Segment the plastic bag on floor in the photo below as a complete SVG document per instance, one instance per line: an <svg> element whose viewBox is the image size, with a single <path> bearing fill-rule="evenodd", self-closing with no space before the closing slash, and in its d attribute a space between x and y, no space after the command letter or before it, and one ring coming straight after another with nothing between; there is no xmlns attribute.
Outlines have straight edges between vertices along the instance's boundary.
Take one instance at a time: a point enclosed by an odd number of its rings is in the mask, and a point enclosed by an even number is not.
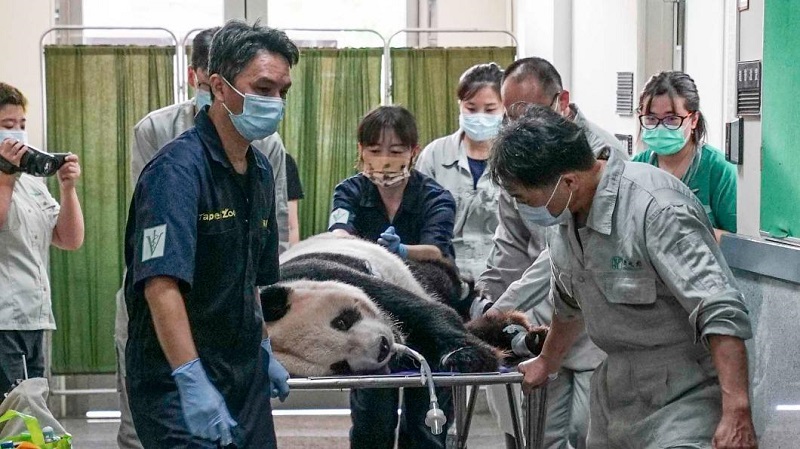
<svg viewBox="0 0 800 449"><path fill-rule="evenodd" d="M0 441L28 442L34 445L29 447L44 449L71 449L71 437L54 417L47 406L47 398L49 391L47 380L43 378L36 378L26 380L12 390L0 405ZM42 428L52 428L52 434L48 432L48 438L43 434Z"/></svg>

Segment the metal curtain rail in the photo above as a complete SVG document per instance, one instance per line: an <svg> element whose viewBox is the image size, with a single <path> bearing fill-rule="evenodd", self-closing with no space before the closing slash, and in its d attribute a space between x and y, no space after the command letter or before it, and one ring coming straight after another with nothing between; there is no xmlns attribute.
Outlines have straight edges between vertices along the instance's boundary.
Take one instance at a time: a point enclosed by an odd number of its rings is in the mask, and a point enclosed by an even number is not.
<svg viewBox="0 0 800 449"><path fill-rule="evenodd" d="M385 93L384 93L386 104L389 104L391 99L391 61L390 56L392 39L398 35L404 33L493 33L506 34L512 39L515 49L515 60L518 55L518 40L512 32L505 30L485 29L431 28L409 28L399 30L390 36L385 45L384 56L387 62L385 72L384 70Z"/></svg>
<svg viewBox="0 0 800 449"><path fill-rule="evenodd" d="M182 82L178 87L178 101L181 102L188 99L188 67L190 62L188 60L186 51L187 43L190 37L206 29L207 28L196 28L189 30L180 43L181 53L177 56L178 60L178 70L181 71L183 77Z"/></svg>
<svg viewBox="0 0 800 449"><path fill-rule="evenodd" d="M47 108L45 55L44 42L46 37L51 33L57 31L107 30L116 31L158 31L167 33L171 38L174 44L176 50L177 72L177 78L173 87L174 91L173 96L176 103L179 99L178 87L182 84L181 78L183 75L180 71L180 59L178 58L179 42L174 33L167 29L162 27L125 27L103 26L91 26L63 25L50 28L42 34L39 42L40 52L41 85L42 101L42 144L44 149L47 150Z"/></svg>
<svg viewBox="0 0 800 449"><path fill-rule="evenodd" d="M379 38L382 43L382 48L386 49L386 40L377 30L362 28L278 28L282 31L287 32L295 31L298 32L327 32L331 33L340 32L360 32L373 34ZM202 31L207 28L195 28L187 32L181 43L182 49L182 53L179 58L179 71L181 61L183 64L183 72L187 70L189 63L185 49L187 45L190 36L198 32ZM186 95L182 97L183 100L188 99L188 89L186 85L186 78L184 78L184 83L179 88L179 93ZM383 59L383 67L385 70L388 59L384 52Z"/></svg>
<svg viewBox="0 0 800 449"><path fill-rule="evenodd" d="M316 32L362 32L376 35L381 40L384 49L382 57L383 61L382 68L384 72L388 72L390 63L388 54L386 50L388 43L382 34L375 30L358 28L342 28L338 29L334 28L329 29L327 28L282 28L282 31ZM382 99L382 105L386 105L389 104L389 99L385 93L388 89L388 85L384 86L384 95ZM388 78L384 77L384 81Z"/></svg>

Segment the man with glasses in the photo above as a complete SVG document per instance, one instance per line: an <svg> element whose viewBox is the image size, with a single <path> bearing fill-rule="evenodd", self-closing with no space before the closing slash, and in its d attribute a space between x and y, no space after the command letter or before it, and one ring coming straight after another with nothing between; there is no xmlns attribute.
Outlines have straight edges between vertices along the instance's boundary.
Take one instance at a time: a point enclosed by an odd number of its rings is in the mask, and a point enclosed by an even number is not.
<svg viewBox="0 0 800 449"><path fill-rule="evenodd" d="M488 268L479 278L479 282L496 302L487 310L488 305L476 305L473 316L482 313L493 314L513 309L525 311L536 324L550 324L554 306L550 297L550 264L545 242L545 227L523 220L525 212L505 191L501 191L499 202L499 222L494 239L494 246L487 262ZM570 94L564 88L559 74L553 65L544 59L534 57L517 60L506 68L501 91L502 101L506 108L507 122L517 119L530 107L536 105L548 107L585 130L591 149L599 159L607 159L612 150L621 158L627 159L618 139L588 120L574 103L570 103ZM566 358L555 380L548 385L548 415L545 433L545 448L584 447L587 429L589 380L594 370L605 356L588 338L584 331ZM512 426L505 389L489 387L488 394L491 409L503 431L509 448L521 447L522 443L514 440Z"/></svg>

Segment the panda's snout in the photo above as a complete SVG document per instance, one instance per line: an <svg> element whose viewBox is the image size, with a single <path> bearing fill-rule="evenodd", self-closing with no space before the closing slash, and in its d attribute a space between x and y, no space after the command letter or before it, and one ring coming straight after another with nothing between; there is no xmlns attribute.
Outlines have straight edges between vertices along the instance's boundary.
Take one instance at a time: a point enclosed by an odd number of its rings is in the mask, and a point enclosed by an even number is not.
<svg viewBox="0 0 800 449"><path fill-rule="evenodd" d="M391 345L388 339L382 335L379 347L379 352L377 360L380 362L384 361L388 357L390 356L391 352Z"/></svg>

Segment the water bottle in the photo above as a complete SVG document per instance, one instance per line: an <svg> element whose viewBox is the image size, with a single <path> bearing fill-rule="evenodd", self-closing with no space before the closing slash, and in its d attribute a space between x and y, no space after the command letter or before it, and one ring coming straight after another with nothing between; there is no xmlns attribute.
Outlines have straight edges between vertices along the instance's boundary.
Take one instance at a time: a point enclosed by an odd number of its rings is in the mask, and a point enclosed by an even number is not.
<svg viewBox="0 0 800 449"><path fill-rule="evenodd" d="M45 441L45 443L52 443L57 441L57 437L55 436L54 429L50 426L46 426L42 428L42 433L44 437Z"/></svg>

